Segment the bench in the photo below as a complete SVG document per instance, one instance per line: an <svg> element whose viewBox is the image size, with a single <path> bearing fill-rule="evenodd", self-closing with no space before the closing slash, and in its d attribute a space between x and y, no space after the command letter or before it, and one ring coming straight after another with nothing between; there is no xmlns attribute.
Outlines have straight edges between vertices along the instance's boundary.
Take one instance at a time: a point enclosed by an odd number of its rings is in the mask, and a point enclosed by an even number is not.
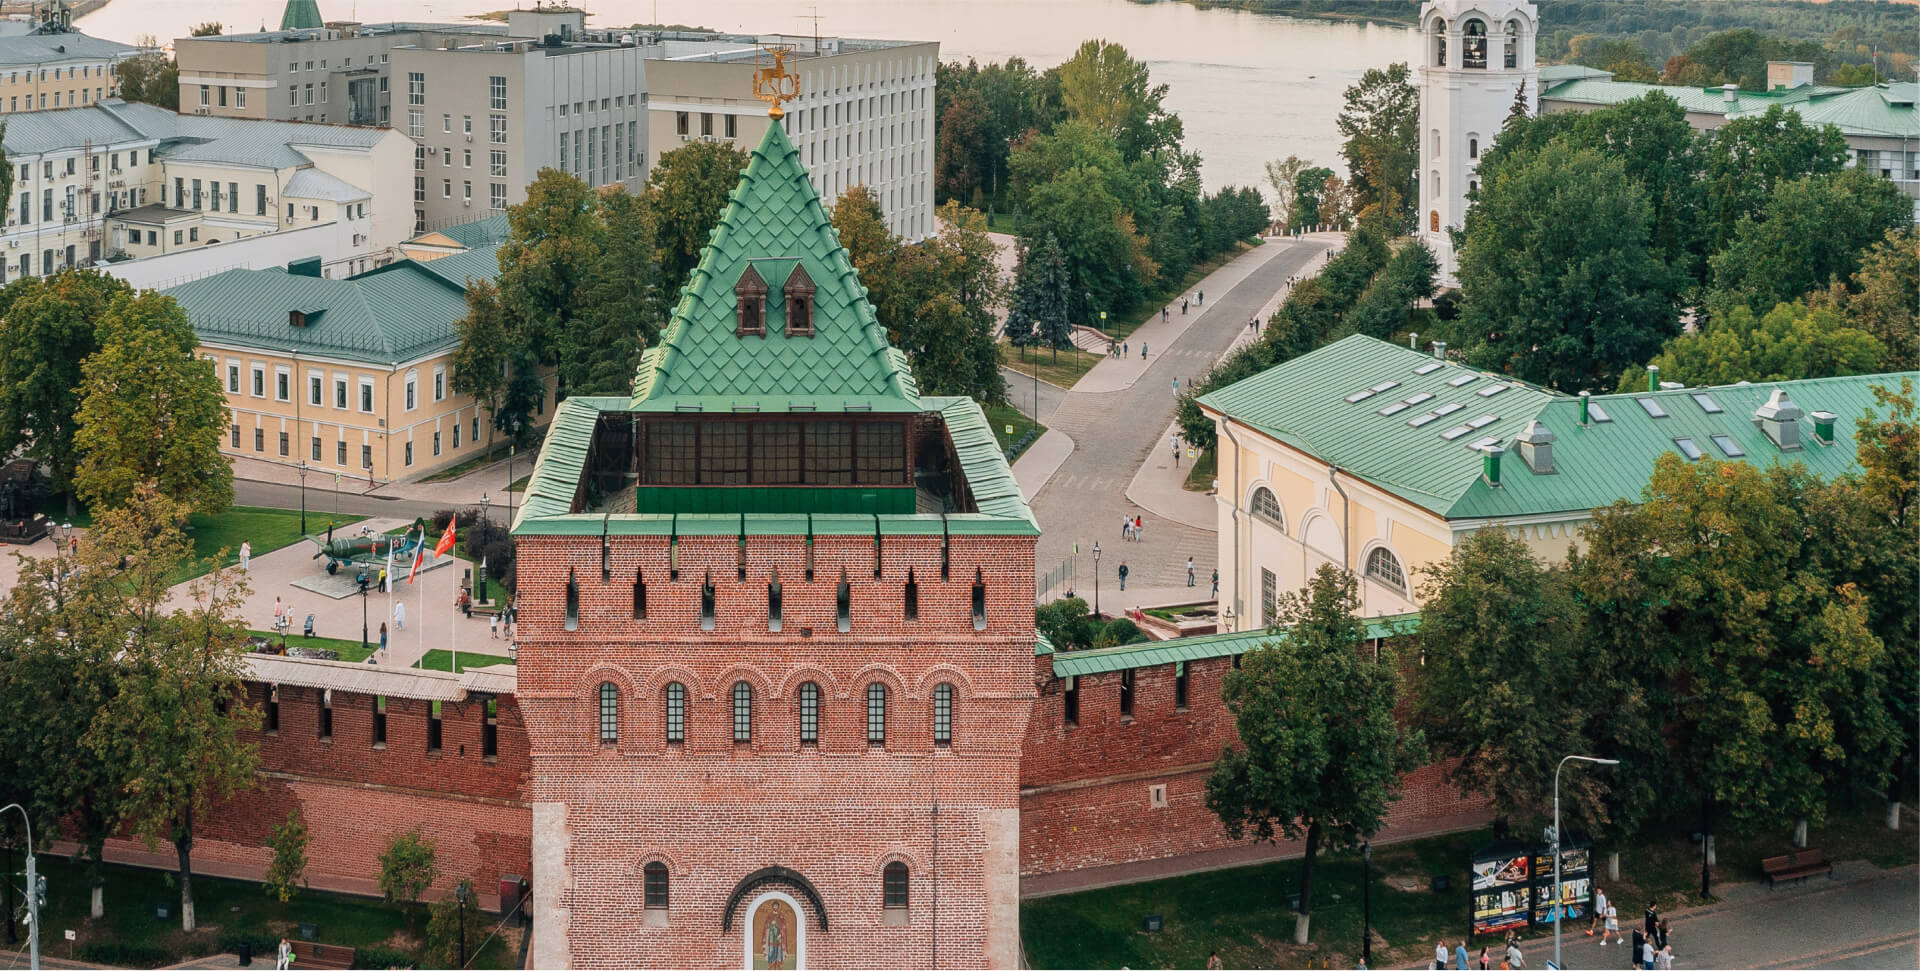
<svg viewBox="0 0 1920 971"><path fill-rule="evenodd" d="M353 967L355 952L354 948L323 944L302 940L289 941L294 958L291 966L296 969L318 968L344 971Z"/></svg>
<svg viewBox="0 0 1920 971"><path fill-rule="evenodd" d="M502 614L505 608L500 602L496 601L488 604L472 603L467 609L470 616L489 617Z"/></svg>
<svg viewBox="0 0 1920 971"><path fill-rule="evenodd" d="M1770 888L1783 879L1800 880L1816 874L1827 874L1831 879L1833 866L1820 849L1807 847L1787 854L1763 859L1762 864L1763 874Z"/></svg>

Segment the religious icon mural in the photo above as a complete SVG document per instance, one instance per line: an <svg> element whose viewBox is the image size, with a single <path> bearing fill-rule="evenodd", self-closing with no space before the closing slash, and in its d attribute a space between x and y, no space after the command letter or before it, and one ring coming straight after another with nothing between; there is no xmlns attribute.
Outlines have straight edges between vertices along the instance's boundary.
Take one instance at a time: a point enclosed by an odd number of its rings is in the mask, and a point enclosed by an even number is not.
<svg viewBox="0 0 1920 971"><path fill-rule="evenodd" d="M783 896L770 895L755 904L749 923L748 945L751 969L796 969L801 967L799 934L804 933L797 911L790 901Z"/></svg>

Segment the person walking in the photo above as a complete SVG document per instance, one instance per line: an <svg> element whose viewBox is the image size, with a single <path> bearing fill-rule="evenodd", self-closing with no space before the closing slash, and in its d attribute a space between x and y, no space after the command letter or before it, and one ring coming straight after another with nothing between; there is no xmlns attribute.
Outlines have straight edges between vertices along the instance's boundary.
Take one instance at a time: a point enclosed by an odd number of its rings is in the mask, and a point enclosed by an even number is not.
<svg viewBox="0 0 1920 971"><path fill-rule="evenodd" d="M1455 950L1454 955L1456 971L1470 971L1469 964L1469 954L1466 941L1462 939Z"/></svg>
<svg viewBox="0 0 1920 971"><path fill-rule="evenodd" d="M1525 968L1525 959L1517 938L1508 940L1506 951L1506 966L1515 971Z"/></svg>
<svg viewBox="0 0 1920 971"><path fill-rule="evenodd" d="M1606 946L1609 937L1616 936L1620 934L1616 908L1610 901L1604 908L1604 924L1600 946Z"/></svg>
<svg viewBox="0 0 1920 971"><path fill-rule="evenodd" d="M500 623L500 615L497 613L490 618L490 639L498 639Z"/></svg>
<svg viewBox="0 0 1920 971"><path fill-rule="evenodd" d="M379 648L380 656L384 658L387 650L388 634L388 629L387 625L384 621L380 626L379 631Z"/></svg>
<svg viewBox="0 0 1920 971"><path fill-rule="evenodd" d="M1180 447L1177 435L1170 437L1170 446L1175 467L1178 468L1180 459Z"/></svg>
<svg viewBox="0 0 1920 971"><path fill-rule="evenodd" d="M1189 301L1185 298L1183 298L1181 303L1183 316L1188 314Z"/></svg>
<svg viewBox="0 0 1920 971"><path fill-rule="evenodd" d="M240 560L240 566L243 571L250 571L251 548L250 541L243 540L239 550Z"/></svg>
<svg viewBox="0 0 1920 971"><path fill-rule="evenodd" d="M1127 357L1129 353L1129 347L1128 343L1123 341L1120 346L1121 348L1121 356L1123 359Z"/></svg>
<svg viewBox="0 0 1920 971"><path fill-rule="evenodd" d="M1175 397L1179 396L1180 378L1176 376L1177 377L1172 378L1172 390Z"/></svg>
<svg viewBox="0 0 1920 971"><path fill-rule="evenodd" d="M1123 516L1122 527L1122 535L1123 541L1131 540L1132 524L1131 516Z"/></svg>
<svg viewBox="0 0 1920 971"><path fill-rule="evenodd" d="M275 600L273 611L273 627L276 631L285 625L286 609L282 602L281 598L277 596Z"/></svg>
<svg viewBox="0 0 1920 971"><path fill-rule="evenodd" d="M1449 957L1449 952L1447 947L1443 941L1436 944L1434 955L1435 958L1433 968L1437 971L1446 971Z"/></svg>
<svg viewBox="0 0 1920 971"><path fill-rule="evenodd" d="M1650 939L1654 936L1658 921L1657 904L1649 903L1644 911L1643 920L1644 935Z"/></svg>
<svg viewBox="0 0 1920 971"><path fill-rule="evenodd" d="M1661 918L1656 925L1655 944L1657 949L1664 950L1669 948L1669 932L1670 926L1668 920Z"/></svg>
<svg viewBox="0 0 1920 971"><path fill-rule="evenodd" d="M1170 317L1170 306L1166 307L1163 307L1162 316L1163 324L1168 322Z"/></svg>
<svg viewBox="0 0 1920 971"><path fill-rule="evenodd" d="M1136 541L1140 540L1143 535L1144 522L1142 516L1136 515L1134 518L1134 529Z"/></svg>
<svg viewBox="0 0 1920 971"><path fill-rule="evenodd" d="M1197 291L1196 305L1204 305L1204 290L1200 291Z"/></svg>
<svg viewBox="0 0 1920 971"><path fill-rule="evenodd" d="M1193 557L1189 556L1187 560L1186 570L1187 574L1187 586L1191 587L1195 586L1196 582L1195 566Z"/></svg>
<svg viewBox="0 0 1920 971"><path fill-rule="evenodd" d="M1143 341L1142 352L1142 357L1143 363L1148 357L1148 345Z"/></svg>
<svg viewBox="0 0 1920 971"><path fill-rule="evenodd" d="M1129 572L1129 568L1123 559L1117 569L1120 590L1124 591L1126 587L1126 582Z"/></svg>
<svg viewBox="0 0 1920 971"><path fill-rule="evenodd" d="M1586 936L1593 936L1594 931L1605 917L1608 906L1608 898L1602 889L1596 887L1593 912L1589 927L1586 931Z"/></svg>
<svg viewBox="0 0 1920 971"><path fill-rule="evenodd" d="M1490 955L1488 947L1483 946L1479 955L1479 967L1480 971L1490 971Z"/></svg>
<svg viewBox="0 0 1920 971"><path fill-rule="evenodd" d="M1217 568L1212 571L1211 580L1212 587L1211 596L1217 600L1219 587L1219 572Z"/></svg>
<svg viewBox="0 0 1920 971"><path fill-rule="evenodd" d="M1646 971L1653 971L1655 962L1655 949L1652 936L1648 935L1642 938L1640 955L1642 968Z"/></svg>
<svg viewBox="0 0 1920 971"><path fill-rule="evenodd" d="M394 612L394 627L396 631L404 630L405 612L404 600L396 600Z"/></svg>

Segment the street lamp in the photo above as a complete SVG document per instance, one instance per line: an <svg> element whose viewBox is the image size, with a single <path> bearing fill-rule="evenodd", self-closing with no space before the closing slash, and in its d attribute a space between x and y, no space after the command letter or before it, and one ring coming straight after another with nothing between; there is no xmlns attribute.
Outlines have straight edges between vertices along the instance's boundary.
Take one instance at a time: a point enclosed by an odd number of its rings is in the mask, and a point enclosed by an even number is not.
<svg viewBox="0 0 1920 971"><path fill-rule="evenodd" d="M1618 760L1576 755L1568 755L1562 759L1556 767L1554 782L1554 824L1548 835L1554 862L1554 967L1564 967L1561 957L1561 926L1566 915L1561 880L1561 825L1559 787L1560 771L1568 761L1576 760L1604 766L1619 765Z"/></svg>
<svg viewBox="0 0 1920 971"><path fill-rule="evenodd" d="M299 475L301 495L301 524L300 528L302 535L306 534L308 530L306 514L305 485L305 479L308 472L308 464L303 460L298 462L296 467Z"/></svg>
<svg viewBox="0 0 1920 971"><path fill-rule="evenodd" d="M519 423L516 419L510 423L509 440L510 457L509 462L509 481L507 490L509 506L508 529L512 527L514 512L514 495L512 486L515 481L514 473L517 450L517 435Z"/></svg>
<svg viewBox="0 0 1920 971"><path fill-rule="evenodd" d="M487 493L483 492L480 502L483 518L483 522L487 522L487 510L490 503L490 497Z"/></svg>
<svg viewBox="0 0 1920 971"><path fill-rule="evenodd" d="M367 595L369 591L368 580L364 566L358 573L356 579L363 606L363 650L369 649L367 606Z"/></svg>
<svg viewBox="0 0 1920 971"><path fill-rule="evenodd" d="M33 971L40 971L40 908L44 905L45 889L44 877L38 877L31 833L31 819L19 803L11 803L0 808L0 814L9 808L20 812L26 827L25 859L26 897L29 946L29 968Z"/></svg>
<svg viewBox="0 0 1920 971"><path fill-rule="evenodd" d="M467 963L466 943L464 931L464 910L468 895L468 884L464 881L456 887L457 904L459 911L459 927L458 931L459 943L459 967L464 968Z"/></svg>
<svg viewBox="0 0 1920 971"><path fill-rule="evenodd" d="M1371 851L1370 842L1363 842L1361 848L1364 875L1363 890L1363 934L1361 967L1371 968L1371 934L1370 925Z"/></svg>
<svg viewBox="0 0 1920 971"><path fill-rule="evenodd" d="M1098 565L1101 555L1101 547L1096 539L1091 550L1095 568L1095 598L1093 616L1097 618L1099 614L1099 570Z"/></svg>

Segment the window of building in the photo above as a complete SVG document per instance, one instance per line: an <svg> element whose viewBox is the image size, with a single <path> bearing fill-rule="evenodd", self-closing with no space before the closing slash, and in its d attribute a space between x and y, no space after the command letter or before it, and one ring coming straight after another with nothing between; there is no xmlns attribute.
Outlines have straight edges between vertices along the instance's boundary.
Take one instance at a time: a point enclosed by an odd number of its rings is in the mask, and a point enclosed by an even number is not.
<svg viewBox="0 0 1920 971"><path fill-rule="evenodd" d="M360 411L371 414L374 410L374 385L370 379L362 379L359 387L360 395Z"/></svg>
<svg viewBox="0 0 1920 971"><path fill-rule="evenodd" d="M489 81L490 103L490 110L503 111L507 109L507 85L505 76L490 76Z"/></svg>
<svg viewBox="0 0 1920 971"><path fill-rule="evenodd" d="M752 687L747 681L738 681L732 687L733 739L735 743L751 743L752 715Z"/></svg>
<svg viewBox="0 0 1920 971"><path fill-rule="evenodd" d="M278 451L280 456L285 457L289 457L289 433L283 431L278 433Z"/></svg>
<svg viewBox="0 0 1920 971"><path fill-rule="evenodd" d="M413 443L410 441L404 443L403 452L403 465L410 467L413 463Z"/></svg>
<svg viewBox="0 0 1920 971"><path fill-rule="evenodd" d="M417 139L424 137L425 132L424 123L424 111L417 109L408 109L408 131L410 136Z"/></svg>
<svg viewBox="0 0 1920 971"><path fill-rule="evenodd" d="M275 401L290 401L290 373L286 367L277 367L275 377Z"/></svg>
<svg viewBox="0 0 1920 971"><path fill-rule="evenodd" d="M1284 534L1286 530L1282 511L1274 494L1269 488L1261 487L1255 491L1250 506L1252 514L1257 518L1274 526Z"/></svg>
<svg viewBox="0 0 1920 971"><path fill-rule="evenodd" d="M493 210L504 210L507 205L507 197L506 184L496 182L489 185L489 208Z"/></svg>
<svg viewBox="0 0 1920 971"><path fill-rule="evenodd" d="M953 700L954 687L949 683L942 683L935 686L933 693L933 742L942 746L951 744L952 732Z"/></svg>
<svg viewBox="0 0 1920 971"><path fill-rule="evenodd" d="M818 743L819 729L820 688L815 682L804 682L799 689L799 722L800 740L803 745L814 745Z"/></svg>
<svg viewBox="0 0 1920 971"><path fill-rule="evenodd" d="M1262 568L1261 573L1261 627L1270 627L1274 625L1277 612L1277 579L1273 571Z"/></svg>
<svg viewBox="0 0 1920 971"><path fill-rule="evenodd" d="M898 861L887 863L883 870L883 903L885 908L894 909L903 909L908 907L909 893L909 872L906 864Z"/></svg>
<svg viewBox="0 0 1920 971"><path fill-rule="evenodd" d="M331 741L333 734L333 710L331 704L331 689L323 689L321 693L321 700L318 715L318 730L317 735L320 740Z"/></svg>
<svg viewBox="0 0 1920 971"><path fill-rule="evenodd" d="M1176 710L1186 710L1188 706L1188 672L1184 661L1176 662L1175 679L1175 704Z"/></svg>
<svg viewBox="0 0 1920 971"><path fill-rule="evenodd" d="M336 463L341 466L346 466L347 462L347 444L344 440L336 442Z"/></svg>
<svg viewBox="0 0 1920 971"><path fill-rule="evenodd" d="M361 466L363 470L371 470L373 464L372 457L372 449L371 445L363 444L361 447Z"/></svg>
<svg viewBox="0 0 1920 971"><path fill-rule="evenodd" d="M251 368L252 396L257 397L265 397L266 393L265 386L265 365L255 364Z"/></svg>
<svg viewBox="0 0 1920 971"><path fill-rule="evenodd" d="M1123 719L1129 720L1133 717L1135 693L1135 669L1126 669L1121 672L1120 685L1120 712Z"/></svg>
<svg viewBox="0 0 1920 971"><path fill-rule="evenodd" d="M441 701L435 700L429 703L427 742L427 751L432 754L441 751L443 744L443 714Z"/></svg>
<svg viewBox="0 0 1920 971"><path fill-rule="evenodd" d="M776 572L772 577L767 587L768 609L768 629L772 632L780 632L783 628L783 589Z"/></svg>
<svg viewBox="0 0 1920 971"><path fill-rule="evenodd" d="M733 139L737 137L737 117L730 114L724 117L724 134L726 138Z"/></svg>
<svg viewBox="0 0 1920 971"><path fill-rule="evenodd" d="M505 144L507 140L507 117L502 115L490 115L489 120L489 142L495 144Z"/></svg>
<svg viewBox="0 0 1920 971"><path fill-rule="evenodd" d="M1079 718L1079 697L1076 677L1070 676L1066 679L1063 689L1063 721L1066 726L1071 727L1077 726Z"/></svg>
<svg viewBox="0 0 1920 971"><path fill-rule="evenodd" d="M686 690L683 684L676 682L665 686L665 721L666 741L671 744L684 742L685 732L686 700Z"/></svg>
<svg viewBox="0 0 1920 971"><path fill-rule="evenodd" d="M323 380L319 374L309 374L309 387L308 404L318 407L322 405L323 391Z"/></svg>
<svg viewBox="0 0 1920 971"><path fill-rule="evenodd" d="M404 393L405 409L410 411L416 409L416 377L410 374L406 378L404 384Z"/></svg>
<svg viewBox="0 0 1920 971"><path fill-rule="evenodd" d="M489 697L485 702L483 710L482 755L484 759L495 759L498 754L498 700Z"/></svg>
<svg viewBox="0 0 1920 971"><path fill-rule="evenodd" d="M910 567L903 590L903 619L910 622L917 621L918 617L918 588L916 576Z"/></svg>
<svg viewBox="0 0 1920 971"><path fill-rule="evenodd" d="M644 906L648 909L667 909L669 905L669 873L665 864L657 861L646 864L643 869L644 897Z"/></svg>
<svg viewBox="0 0 1920 971"><path fill-rule="evenodd" d="M408 104L416 106L424 105L425 101L426 78L423 72L409 72L408 77Z"/></svg>
<svg viewBox="0 0 1920 971"><path fill-rule="evenodd" d="M227 378L228 392L236 394L240 393L240 369L238 365L229 364L227 370Z"/></svg>
<svg viewBox="0 0 1920 971"><path fill-rule="evenodd" d="M690 133L690 113L685 111L676 112L675 123L677 135L685 136Z"/></svg>
<svg viewBox="0 0 1920 971"><path fill-rule="evenodd" d="M241 432L238 424L234 424L230 426L230 447L237 449L240 447L240 442Z"/></svg>
<svg viewBox="0 0 1920 971"><path fill-rule="evenodd" d="M868 685L866 693L867 705L867 742L873 746L884 746L886 742L887 716L887 688L882 682L873 682Z"/></svg>
<svg viewBox="0 0 1920 971"><path fill-rule="evenodd" d="M574 575L570 572L565 589L565 605L564 628L570 631L578 629L580 611L578 582Z"/></svg>
<svg viewBox="0 0 1920 971"><path fill-rule="evenodd" d="M265 718L265 731L270 734L277 734L279 730L279 701L277 685L269 685L267 691Z"/></svg>
<svg viewBox="0 0 1920 971"><path fill-rule="evenodd" d="M435 430L432 434L432 455L437 456L441 454L441 432Z"/></svg>
<svg viewBox="0 0 1920 971"><path fill-rule="evenodd" d="M316 436L310 438L310 461L316 463L321 460L321 439Z"/></svg>
<svg viewBox="0 0 1920 971"><path fill-rule="evenodd" d="M836 629L840 632L849 632L851 623L850 584L843 573L837 585L835 597L836 611Z"/></svg>
<svg viewBox="0 0 1920 971"><path fill-rule="evenodd" d="M375 748L385 748L387 741L387 700L385 696L376 695L374 701L372 743Z"/></svg>
<svg viewBox="0 0 1920 971"><path fill-rule="evenodd" d="M1369 553L1364 571L1368 577L1379 581L1404 594L1406 590L1405 575L1400 562L1394 554L1384 547L1377 547Z"/></svg>
<svg viewBox="0 0 1920 971"><path fill-rule="evenodd" d="M599 719L599 741L603 744L612 744L618 742L618 688L613 682L602 682L599 687L598 703Z"/></svg>

